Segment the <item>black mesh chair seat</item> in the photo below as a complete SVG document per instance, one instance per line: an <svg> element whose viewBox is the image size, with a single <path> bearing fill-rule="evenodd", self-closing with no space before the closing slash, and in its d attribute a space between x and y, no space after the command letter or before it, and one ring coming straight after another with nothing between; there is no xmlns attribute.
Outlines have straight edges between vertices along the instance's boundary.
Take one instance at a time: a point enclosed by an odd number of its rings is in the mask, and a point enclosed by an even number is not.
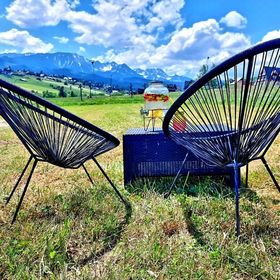
<svg viewBox="0 0 280 280"><path fill-rule="evenodd" d="M63 168L69 168L74 169L82 166L91 182L92 181L84 165L85 162L92 158L120 197L122 201L126 203L112 182L96 160L96 156L106 152L114 148L119 145L119 140L110 134L103 130L59 107L31 93L0 79L0 113L16 134L31 155L29 160L7 201L8 203L21 180L29 164L34 160L32 169L13 219L14 222L21 204L33 172L36 166L37 162L42 161L50 163Z"/></svg>
<svg viewBox="0 0 280 280"><path fill-rule="evenodd" d="M271 145L274 139L275 130L279 130L280 124L280 112L272 117L261 122L249 128L242 130L240 136L238 131L230 131L229 127L227 131L223 132L217 131L210 136L207 132L200 132L199 135L192 133L179 133L178 135L174 134L174 140L178 143L187 147L198 157L202 159L207 165L224 167L228 165L231 165L234 159L230 148L238 143L239 136L247 141L241 141L239 157L237 158L240 166L245 165L252 160L257 159L263 150Z"/></svg>
<svg viewBox="0 0 280 280"><path fill-rule="evenodd" d="M232 57L211 70L193 84L177 99L168 111L163 122L163 129L166 134L179 144L184 146L209 165L234 169L235 175L236 210L236 222L237 236L240 232L239 217L239 190L240 182L239 167L246 166L246 183L248 179L248 163L253 160L261 159L279 191L280 188L265 159L265 155L278 134L280 129L280 38L259 44ZM185 129L176 130L178 124Z"/></svg>

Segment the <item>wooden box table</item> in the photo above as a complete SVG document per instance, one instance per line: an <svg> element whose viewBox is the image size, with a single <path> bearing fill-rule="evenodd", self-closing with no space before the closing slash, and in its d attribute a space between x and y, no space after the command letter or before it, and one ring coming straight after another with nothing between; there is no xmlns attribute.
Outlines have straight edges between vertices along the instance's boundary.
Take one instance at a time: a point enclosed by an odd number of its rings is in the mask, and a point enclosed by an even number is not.
<svg viewBox="0 0 280 280"><path fill-rule="evenodd" d="M133 182L136 178L147 177L175 176L180 168L187 152L189 152L187 159L181 171L182 175L192 174L195 175L219 175L230 176L231 182L233 182L233 173L230 169L226 169L217 167L210 167L196 157L184 147L179 145L164 135L163 131L159 129L145 131L143 128L130 128L123 136L123 151L124 173L124 183L125 185Z"/></svg>

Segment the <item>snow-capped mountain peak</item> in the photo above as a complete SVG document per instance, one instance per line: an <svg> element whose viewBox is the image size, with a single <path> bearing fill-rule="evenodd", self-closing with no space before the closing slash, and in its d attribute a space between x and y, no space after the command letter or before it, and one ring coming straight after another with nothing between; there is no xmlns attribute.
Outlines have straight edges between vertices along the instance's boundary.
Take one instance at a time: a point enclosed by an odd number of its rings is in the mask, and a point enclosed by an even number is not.
<svg viewBox="0 0 280 280"><path fill-rule="evenodd" d="M10 67L14 70L27 70L35 72L42 72L46 74L52 74L69 76L80 79L108 83L124 87L129 87L131 83L135 87L142 87L149 82L155 80L160 80L167 83L174 83L181 84L186 80L190 80L190 78L178 76L171 76L167 74L160 68L153 68L144 70L142 69L131 69L127 64L119 64L113 61L111 62L107 62L93 61L77 54L59 52L57 53L19 54L0 54L0 68Z"/></svg>

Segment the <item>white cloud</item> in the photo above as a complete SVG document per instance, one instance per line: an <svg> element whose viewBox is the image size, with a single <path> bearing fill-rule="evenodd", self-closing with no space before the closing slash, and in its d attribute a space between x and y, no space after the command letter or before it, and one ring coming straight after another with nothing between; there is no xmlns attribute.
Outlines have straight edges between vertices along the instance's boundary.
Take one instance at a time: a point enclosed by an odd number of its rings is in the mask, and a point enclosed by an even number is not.
<svg viewBox="0 0 280 280"><path fill-rule="evenodd" d="M79 52L85 52L86 51L84 47L80 46L79 48Z"/></svg>
<svg viewBox="0 0 280 280"><path fill-rule="evenodd" d="M150 58L150 63L154 65L160 65L160 66L175 70L173 65L177 65L179 71L191 72L194 73L200 68L202 61L203 63L208 56L210 58L210 62L216 64L244 49L251 45L250 41L243 33L235 33L229 32L223 33L217 21L213 19L209 19L209 20L196 23L191 27L182 29L173 35L169 43L158 48L154 54Z"/></svg>
<svg viewBox="0 0 280 280"><path fill-rule="evenodd" d="M62 36L63 37L56 36L52 37L57 40L58 40L59 43L64 44L68 43L69 42L69 38Z"/></svg>
<svg viewBox="0 0 280 280"><path fill-rule="evenodd" d="M168 43L157 47L151 43L149 44L139 44L128 50L119 53L112 49L107 52L105 56L97 58L106 61L114 60L119 63L126 63L133 67L160 67L171 74L177 73L181 75L185 74L195 76L203 62L204 64L208 56L210 59L209 64L213 63L217 64L227 58L250 46L250 40L244 34L229 32L224 33L218 22L213 18L208 20L199 22L188 28L183 28L173 34Z"/></svg>
<svg viewBox="0 0 280 280"><path fill-rule="evenodd" d="M13 53L17 53L17 50L15 49L3 49L5 50L1 50L0 53L2 54Z"/></svg>
<svg viewBox="0 0 280 280"><path fill-rule="evenodd" d="M266 41L278 38L280 38L280 29L278 30L274 30L267 33L262 39L262 41Z"/></svg>
<svg viewBox="0 0 280 280"><path fill-rule="evenodd" d="M0 35L0 44L2 44L10 46L19 48L23 53L33 52L38 53L45 53L50 51L53 49L53 45L49 43L45 43L40 39L33 36L27 31L20 31L16 29L12 29L10 30L5 32L1 32Z"/></svg>
<svg viewBox="0 0 280 280"><path fill-rule="evenodd" d="M154 15L150 20L145 29L149 32L153 31L156 28L161 28L171 23L178 29L183 25L183 20L181 16L180 11L183 7L186 1L182 0L161 0L163 1L156 2L151 8L151 10Z"/></svg>
<svg viewBox="0 0 280 280"><path fill-rule="evenodd" d="M195 76L198 70L207 57L216 64L228 57L251 45L249 38L243 33L223 31L222 24L233 27L242 28L246 25L247 19L238 13L233 11L224 16L219 23L215 18L199 22L188 28L182 27L184 22L180 12L185 4L185 0L98 0L92 1L93 12L81 11L74 10L80 1L76 0L14 0L7 10L7 18L22 27L27 26L31 27L57 24L61 21L67 22L70 29L78 35L75 39L79 44L104 46L108 50L104 55L93 58L102 61L115 61L119 63L125 63L132 67L161 67L169 73L186 74ZM62 37L56 37L57 40L63 41ZM79 52L84 52L84 48L80 47ZM53 45L41 43L47 45L46 49Z"/></svg>
<svg viewBox="0 0 280 280"><path fill-rule="evenodd" d="M123 17L121 12L118 6L108 3L108 5L104 6L98 11L98 15L93 15L83 11L79 12L70 12L69 15L70 27L74 32L82 34L76 38L76 42L83 44L89 44L102 45L106 47L113 46L125 46L130 45L132 38L131 36L139 33L138 29L133 18Z"/></svg>
<svg viewBox="0 0 280 280"><path fill-rule="evenodd" d="M57 0L53 1L49 0L14 0L10 6L6 8L7 14L6 18L18 26L26 28L30 27L47 26L52 26L57 25L64 16L68 13L69 9L69 3L65 0Z"/></svg>
<svg viewBox="0 0 280 280"><path fill-rule="evenodd" d="M237 12L236 11L232 11L228 13L228 14L221 18L220 23L224 24L229 27L235 27L240 29L245 28L247 23L247 19L243 16Z"/></svg>
<svg viewBox="0 0 280 280"><path fill-rule="evenodd" d="M77 43L88 44L102 45L106 47L123 48L128 48L136 45L139 40L151 42L151 36L154 44L157 38L155 32L162 32L168 26L177 29L182 25L183 21L179 12L184 5L184 0L164 0L157 2L153 0L121 0L117 1L97 0L93 5L95 11L94 15L84 11L70 11L67 16L69 23L69 27L76 33L81 34L76 39Z"/></svg>
<svg viewBox="0 0 280 280"><path fill-rule="evenodd" d="M74 9L75 8L79 5L80 5L80 0L68 0L68 2L70 6L70 7Z"/></svg>
<svg viewBox="0 0 280 280"><path fill-rule="evenodd" d="M79 35L75 39L79 44L98 45L102 45L107 48L112 48L116 51L115 55L120 51L127 52L133 61L134 54L133 53L136 47L138 54L137 56L139 61L146 56L143 52L151 52L151 49L155 49L160 32L163 32L168 26L168 32L173 32L177 30L182 26L183 22L180 12L185 2L184 0L163 0L159 1L151 0L95 0L92 5L95 12L77 11L73 10L80 2L76 0L14 0L11 5L7 8L7 19L22 27L33 27L45 25L54 25L58 23L62 20L68 22L71 30ZM106 54L111 57L113 52Z"/></svg>
<svg viewBox="0 0 280 280"><path fill-rule="evenodd" d="M156 51L156 47L150 44L145 45L147 46L136 46L127 50L119 52L117 52L113 49L111 49L105 53L105 55L92 58L94 60L98 60L102 62L106 62L113 61L120 64L125 63L131 67L136 67L145 68L149 66L150 66L150 56Z"/></svg>

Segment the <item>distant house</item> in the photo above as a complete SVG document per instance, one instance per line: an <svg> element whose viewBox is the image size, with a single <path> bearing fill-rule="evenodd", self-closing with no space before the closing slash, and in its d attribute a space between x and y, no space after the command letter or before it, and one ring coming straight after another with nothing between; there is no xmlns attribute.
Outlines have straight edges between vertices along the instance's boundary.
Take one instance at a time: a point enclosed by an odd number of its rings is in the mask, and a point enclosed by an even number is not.
<svg viewBox="0 0 280 280"><path fill-rule="evenodd" d="M255 85L261 83L269 81L274 81L276 80L279 84L280 82L280 68L278 67L272 67L264 66L264 70L263 71L259 76L255 77L251 83L251 84ZM240 86L244 86L246 81L243 77L239 78L235 79L237 80L231 79L230 80L230 85L234 85L236 84Z"/></svg>
<svg viewBox="0 0 280 280"><path fill-rule="evenodd" d="M1 72L3 74L7 76L9 76L13 75L13 71L10 66L9 67L5 67Z"/></svg>
<svg viewBox="0 0 280 280"><path fill-rule="evenodd" d="M186 80L184 83L184 90L185 90L195 81L191 80Z"/></svg>
<svg viewBox="0 0 280 280"><path fill-rule="evenodd" d="M230 81L230 85L235 85L236 84L242 86L245 84L245 80L242 76L241 78L237 78L235 81L235 79L231 79Z"/></svg>
<svg viewBox="0 0 280 280"><path fill-rule="evenodd" d="M262 74L255 78L254 79L254 83L255 85L266 81L267 79L265 73L262 73Z"/></svg>
<svg viewBox="0 0 280 280"><path fill-rule="evenodd" d="M144 88L138 88L137 90L137 94L143 94L144 92Z"/></svg>
<svg viewBox="0 0 280 280"><path fill-rule="evenodd" d="M262 83L263 82L272 81L277 80L275 81L280 82L280 68L275 67L271 67L265 66L263 71L259 76L254 79L254 84Z"/></svg>
<svg viewBox="0 0 280 280"><path fill-rule="evenodd" d="M13 74L14 76L18 76L21 77L26 75L27 74L23 71L19 70L15 71Z"/></svg>
<svg viewBox="0 0 280 280"><path fill-rule="evenodd" d="M278 67L270 67L266 66L264 67L264 71L263 75L264 74L266 78L266 80L271 81L269 80L277 81L279 84L280 80L280 68Z"/></svg>
<svg viewBox="0 0 280 280"><path fill-rule="evenodd" d="M176 92L177 90L177 85L175 84L167 84L166 88L167 87L169 91L170 92Z"/></svg>

